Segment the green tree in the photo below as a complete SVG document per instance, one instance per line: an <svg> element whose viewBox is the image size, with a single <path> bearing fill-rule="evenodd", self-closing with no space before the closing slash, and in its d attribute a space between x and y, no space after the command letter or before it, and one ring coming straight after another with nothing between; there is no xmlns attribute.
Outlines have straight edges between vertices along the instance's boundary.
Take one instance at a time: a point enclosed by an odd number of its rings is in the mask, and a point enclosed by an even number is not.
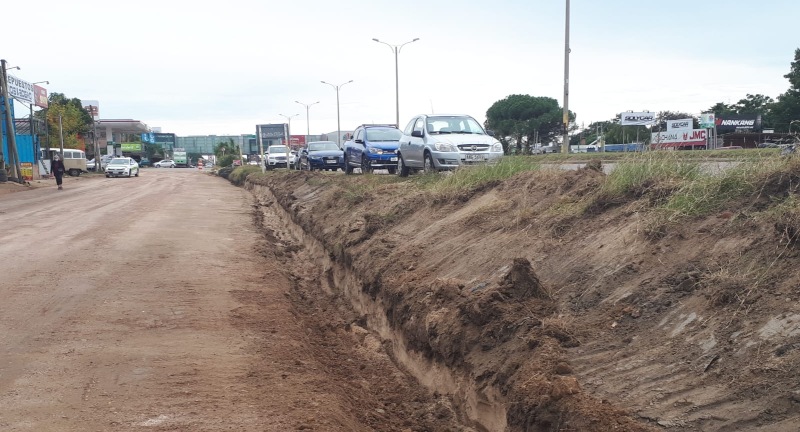
<svg viewBox="0 0 800 432"><path fill-rule="evenodd" d="M92 119L88 112L84 110L79 99L75 98L69 99L62 93L53 93L49 95L48 108L37 112L37 117L42 118L46 115L51 138L51 146L56 147L59 143L59 135L60 131L59 122L59 115L61 118L61 127L63 128L64 144L65 148L78 148L79 144L78 137L79 134L85 134L91 129Z"/></svg>
<svg viewBox="0 0 800 432"><path fill-rule="evenodd" d="M779 96L777 101L772 106L772 124L778 132L797 132L800 124L791 125L793 121L800 122L800 47L795 52L794 61L791 63L790 72L783 76L789 80L790 86L788 90Z"/></svg>
<svg viewBox="0 0 800 432"><path fill-rule="evenodd" d="M214 149L214 153L218 158L222 158L223 156L230 155L234 156L239 154L239 150L231 137L227 142L223 141L217 144Z"/></svg>
<svg viewBox="0 0 800 432"><path fill-rule="evenodd" d="M494 131L504 147L504 151L508 153L510 145L515 144L517 153L523 153L525 143L531 145L537 141L547 143L553 142L563 131L562 120L563 110L555 99L547 97L536 97L528 95L514 94L496 102L487 110L485 127ZM575 116L571 111L569 115L570 122L574 122Z"/></svg>

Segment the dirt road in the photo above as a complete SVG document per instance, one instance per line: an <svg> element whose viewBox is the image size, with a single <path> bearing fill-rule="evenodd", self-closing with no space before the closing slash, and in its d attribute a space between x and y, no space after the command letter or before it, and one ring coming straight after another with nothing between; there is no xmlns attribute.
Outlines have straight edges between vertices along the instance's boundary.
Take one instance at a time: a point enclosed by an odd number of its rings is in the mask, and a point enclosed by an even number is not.
<svg viewBox="0 0 800 432"><path fill-rule="evenodd" d="M0 418L0 431L102 431L106 430L235 431L270 431L469 430L457 425L447 408L395 368L376 341L348 320L349 311L339 303L305 299L302 309L293 300L292 266L253 223L252 199L247 191L196 171L151 169L132 179L83 178L67 183L63 192L50 187L0 196Z"/></svg>

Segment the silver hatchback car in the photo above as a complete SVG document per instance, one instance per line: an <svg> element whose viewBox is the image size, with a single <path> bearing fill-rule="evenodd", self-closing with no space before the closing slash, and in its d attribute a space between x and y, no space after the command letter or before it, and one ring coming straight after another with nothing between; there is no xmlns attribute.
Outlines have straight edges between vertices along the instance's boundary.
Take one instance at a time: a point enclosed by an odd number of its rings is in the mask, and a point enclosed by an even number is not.
<svg viewBox="0 0 800 432"><path fill-rule="evenodd" d="M411 120L405 129L399 142L397 174L404 177L412 170L429 172L454 169L460 166L498 162L503 156L502 145L473 118L467 115L437 115L420 115Z"/></svg>

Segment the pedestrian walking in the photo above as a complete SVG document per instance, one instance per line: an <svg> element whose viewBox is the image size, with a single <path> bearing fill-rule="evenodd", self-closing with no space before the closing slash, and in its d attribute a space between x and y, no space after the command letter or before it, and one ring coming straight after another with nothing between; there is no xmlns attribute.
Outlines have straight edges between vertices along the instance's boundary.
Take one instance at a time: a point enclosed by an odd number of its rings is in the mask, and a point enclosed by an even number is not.
<svg viewBox="0 0 800 432"><path fill-rule="evenodd" d="M63 162L61 159L60 155L54 155L51 166L51 173L55 176L57 185L59 190L63 190L62 185L63 176L65 171L65 167Z"/></svg>

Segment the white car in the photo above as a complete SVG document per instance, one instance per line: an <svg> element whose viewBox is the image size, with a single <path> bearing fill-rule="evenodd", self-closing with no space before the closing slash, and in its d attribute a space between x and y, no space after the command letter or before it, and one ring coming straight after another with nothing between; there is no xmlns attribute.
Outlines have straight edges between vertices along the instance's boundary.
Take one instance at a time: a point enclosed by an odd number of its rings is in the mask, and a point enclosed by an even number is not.
<svg viewBox="0 0 800 432"><path fill-rule="evenodd" d="M288 147L284 145L272 145L267 148L266 153L267 169L270 169L280 167L288 168L288 159L287 155L290 154Z"/></svg>
<svg viewBox="0 0 800 432"><path fill-rule="evenodd" d="M124 176L129 177L134 176L138 177L139 173L139 165L135 160L129 157L120 157L116 158L113 158L106 167L105 172L106 177L115 177Z"/></svg>
<svg viewBox="0 0 800 432"><path fill-rule="evenodd" d="M411 170L430 172L455 169L460 166L498 162L504 155L501 143L488 132L473 118L467 115L446 115L434 114L416 116L406 127L399 142L397 174L403 177L407 176Z"/></svg>
<svg viewBox="0 0 800 432"><path fill-rule="evenodd" d="M154 167L159 168L175 168L175 162L172 160L164 159L154 164Z"/></svg>

